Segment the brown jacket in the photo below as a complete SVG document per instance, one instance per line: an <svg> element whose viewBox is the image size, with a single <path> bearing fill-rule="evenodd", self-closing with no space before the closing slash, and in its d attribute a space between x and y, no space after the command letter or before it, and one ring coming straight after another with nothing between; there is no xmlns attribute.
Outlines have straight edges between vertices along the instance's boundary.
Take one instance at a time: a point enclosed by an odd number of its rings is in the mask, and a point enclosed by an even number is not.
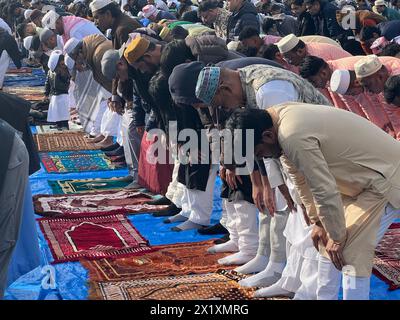
<svg viewBox="0 0 400 320"><path fill-rule="evenodd" d="M83 44L82 51L86 62L90 67L93 73L93 76L96 82L97 82L104 88L111 93L112 87L112 82L107 79L102 73L101 68L101 62L102 58L106 51L113 49L112 42L103 36L101 35L91 35L83 38Z"/></svg>
<svg viewBox="0 0 400 320"><path fill-rule="evenodd" d="M111 29L112 41L113 47L118 50L128 39L130 33L134 32L137 28L141 28L142 26L137 20L122 13L119 17L116 18L113 25Z"/></svg>

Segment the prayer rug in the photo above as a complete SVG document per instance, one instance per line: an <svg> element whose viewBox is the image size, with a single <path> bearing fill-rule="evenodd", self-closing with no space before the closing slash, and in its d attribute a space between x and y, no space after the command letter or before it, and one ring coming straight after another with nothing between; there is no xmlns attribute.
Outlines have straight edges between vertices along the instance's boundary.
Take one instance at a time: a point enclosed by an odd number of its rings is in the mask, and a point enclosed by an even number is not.
<svg viewBox="0 0 400 320"><path fill-rule="evenodd" d="M19 74L28 73L32 73L32 68L27 67L23 67L19 69L15 68L9 68L6 73L7 74Z"/></svg>
<svg viewBox="0 0 400 320"><path fill-rule="evenodd" d="M89 270L89 278L93 281L110 281L135 280L152 278L205 273L216 272L221 268L217 261L222 258L232 253L221 253L213 254L207 253L207 249L214 245L213 240L198 242L158 246L152 247L157 251L138 257L133 257L117 259L103 259L95 261L81 261L84 267Z"/></svg>
<svg viewBox="0 0 400 320"><path fill-rule="evenodd" d="M67 132L58 132L39 134L34 134L34 140L37 146L39 152L65 151L91 150L99 149L93 143L89 143L85 137L85 132Z"/></svg>
<svg viewBox="0 0 400 320"><path fill-rule="evenodd" d="M65 218L69 217L73 218L77 217L94 216L120 213L123 214L130 214L159 211L167 209L169 205L151 205L145 204L153 199L152 196L136 190L123 190L119 191L104 191L95 193L91 192L87 193L60 195L36 195L33 197L35 210L37 214L44 216L61 216Z"/></svg>
<svg viewBox="0 0 400 320"><path fill-rule="evenodd" d="M59 132L58 129L54 128L50 128L53 126L47 125L39 125L37 126L36 127L37 133L40 134L50 133ZM83 127L71 121L69 121L69 130L67 131L62 131L65 132L78 131L82 131L83 129Z"/></svg>
<svg viewBox="0 0 400 320"><path fill-rule="evenodd" d="M106 156L103 152L99 151L69 151L65 152L56 152L40 153L40 157L45 169L49 173L66 173L71 172L94 171L100 171L113 170L121 167L114 165Z"/></svg>
<svg viewBox="0 0 400 320"><path fill-rule="evenodd" d="M103 179L99 178L99 179L60 180L49 180L48 182L54 194L69 194L74 193L93 192L109 190L122 189L131 183L126 181L125 181L120 178L114 177L115 178Z"/></svg>
<svg viewBox="0 0 400 320"><path fill-rule="evenodd" d="M393 223L387 231L382 239L379 243L375 251L375 256L374 260L373 273L378 277L389 285L389 290L400 289L400 223Z"/></svg>
<svg viewBox="0 0 400 320"><path fill-rule="evenodd" d="M108 257L119 257L142 254L154 250L148 245L148 241L141 236L128 219L121 215L110 215L106 216L99 216L87 218L66 219L58 218L42 218L37 220L51 250L54 259L54 263L60 263L70 261L76 261L80 259L98 259Z"/></svg>
<svg viewBox="0 0 400 320"><path fill-rule="evenodd" d="M144 279L113 282L91 282L89 299L98 300L247 300L252 299L255 289L240 287L237 282L240 278L223 270L221 270L216 273L209 273L189 275L183 275Z"/></svg>
<svg viewBox="0 0 400 320"><path fill-rule="evenodd" d="M26 87L14 86L12 87L5 87L4 86L3 91L10 94L16 95L21 98L30 101L34 102L43 101L45 97L44 94L44 88L43 86L31 87Z"/></svg>

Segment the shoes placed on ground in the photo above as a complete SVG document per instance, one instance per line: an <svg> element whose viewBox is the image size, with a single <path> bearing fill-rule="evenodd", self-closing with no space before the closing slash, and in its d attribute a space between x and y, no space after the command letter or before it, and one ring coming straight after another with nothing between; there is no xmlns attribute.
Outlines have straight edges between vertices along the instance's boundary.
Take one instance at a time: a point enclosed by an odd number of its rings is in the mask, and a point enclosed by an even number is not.
<svg viewBox="0 0 400 320"><path fill-rule="evenodd" d="M143 187L139 185L137 181L132 181L130 184L123 188L126 189L138 189Z"/></svg>
<svg viewBox="0 0 400 320"><path fill-rule="evenodd" d="M120 162L112 162L113 165L117 168L125 168L127 165L128 164L124 161Z"/></svg>
<svg viewBox="0 0 400 320"><path fill-rule="evenodd" d="M123 182L132 182L134 180L132 176L130 175L127 176L118 178L118 180L122 181Z"/></svg>
<svg viewBox="0 0 400 320"><path fill-rule="evenodd" d="M125 156L123 155L121 156L117 156L109 157L109 159L113 162L125 162L126 160L125 161Z"/></svg>
<svg viewBox="0 0 400 320"><path fill-rule="evenodd" d="M216 224L212 226L197 230L201 234L207 235L222 234L227 234L228 232L228 230L219 223Z"/></svg>
<svg viewBox="0 0 400 320"><path fill-rule="evenodd" d="M226 242L230 240L230 236L229 234L225 234L223 237L218 239L214 240L214 244L221 244Z"/></svg>
<svg viewBox="0 0 400 320"><path fill-rule="evenodd" d="M107 151L106 150L105 155L109 157L114 156L119 156L124 155L124 148L121 146L119 147L118 148L111 151Z"/></svg>
<svg viewBox="0 0 400 320"><path fill-rule="evenodd" d="M114 151L115 150L119 148L120 147L122 147L118 144L120 143L115 142L117 143L115 143L110 146L105 148L101 148L101 151L106 152Z"/></svg>
<svg viewBox="0 0 400 320"><path fill-rule="evenodd" d="M161 211L152 213L154 217L158 217L173 216L181 212L182 210L182 209L177 207L175 206L177 205L173 204L169 206L168 209Z"/></svg>
<svg viewBox="0 0 400 320"><path fill-rule="evenodd" d="M147 204L154 205L171 205L173 204L169 199L164 196L163 197L147 202Z"/></svg>

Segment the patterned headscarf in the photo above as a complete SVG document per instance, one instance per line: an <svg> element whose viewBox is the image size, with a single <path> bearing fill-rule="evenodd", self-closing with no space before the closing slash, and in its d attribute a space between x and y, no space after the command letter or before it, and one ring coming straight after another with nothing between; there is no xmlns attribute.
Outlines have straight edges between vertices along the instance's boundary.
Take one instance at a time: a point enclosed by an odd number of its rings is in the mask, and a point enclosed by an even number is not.
<svg viewBox="0 0 400 320"><path fill-rule="evenodd" d="M199 75L196 86L196 97L200 100L209 105L212 101L218 88L220 77L221 69L218 67L204 67Z"/></svg>

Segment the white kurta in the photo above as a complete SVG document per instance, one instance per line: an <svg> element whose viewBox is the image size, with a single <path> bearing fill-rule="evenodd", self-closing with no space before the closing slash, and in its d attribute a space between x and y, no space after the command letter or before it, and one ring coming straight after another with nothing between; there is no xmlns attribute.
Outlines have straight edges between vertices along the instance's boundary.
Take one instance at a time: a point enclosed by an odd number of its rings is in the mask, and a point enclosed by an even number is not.
<svg viewBox="0 0 400 320"><path fill-rule="evenodd" d="M63 94L59 95L52 95L50 99L49 107L47 117L47 121L49 122L53 122L64 121L69 120L70 115L69 108L69 98L68 94Z"/></svg>

